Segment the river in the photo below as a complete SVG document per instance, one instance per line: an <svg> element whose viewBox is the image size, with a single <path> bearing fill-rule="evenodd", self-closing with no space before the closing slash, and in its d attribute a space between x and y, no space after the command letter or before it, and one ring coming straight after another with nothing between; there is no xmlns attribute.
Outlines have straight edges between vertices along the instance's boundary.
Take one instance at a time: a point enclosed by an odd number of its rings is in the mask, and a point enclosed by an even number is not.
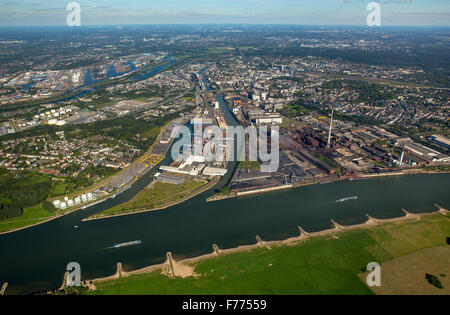
<svg viewBox="0 0 450 315"><path fill-rule="evenodd" d="M69 90L62 95L56 100L49 102L50 103L64 102L76 99L86 95L94 91L99 87L94 85L132 72L137 70L134 65L130 62L127 63L130 65L130 70L120 73L116 73L112 64L107 71L107 76L105 79L97 80L93 80L92 75L90 69L86 70L84 83L73 90ZM171 52L169 55L162 59L165 63L146 70L142 70L141 74L135 78L132 79L132 81L143 80L148 78L156 74L161 71L165 68L177 62L177 59L172 58ZM80 91L76 94L69 96L65 96L71 94L76 91Z"/></svg>
<svg viewBox="0 0 450 315"><path fill-rule="evenodd" d="M434 203L450 209L450 196L449 192L450 174L418 175L379 178L314 185L283 191L206 203L204 199L213 194L213 190L201 194L183 203L164 210L98 220L82 222L83 218L128 200L151 182L151 173L142 177L128 190L115 198L89 208L31 228L0 236L0 283L9 282L6 294L24 294L43 289L54 289L60 286L67 263L74 261L81 265L82 279L89 279L111 275L115 272L116 262L122 262L125 271L163 262L168 251L172 252L176 260L212 252L212 244L216 243L221 248L228 248L246 244L255 244L255 235L260 235L263 240L279 240L298 235L298 225L310 232L331 228L331 218L344 225L366 222L366 213L376 218L388 218L402 216L401 208L414 212L435 211ZM142 245L116 249L112 248L113 244L142 239ZM231 117L222 98L218 97L227 119ZM359 198L340 202L336 200L355 196ZM231 175L230 171L218 186L223 185ZM232 163L228 167L231 171L237 164Z"/></svg>

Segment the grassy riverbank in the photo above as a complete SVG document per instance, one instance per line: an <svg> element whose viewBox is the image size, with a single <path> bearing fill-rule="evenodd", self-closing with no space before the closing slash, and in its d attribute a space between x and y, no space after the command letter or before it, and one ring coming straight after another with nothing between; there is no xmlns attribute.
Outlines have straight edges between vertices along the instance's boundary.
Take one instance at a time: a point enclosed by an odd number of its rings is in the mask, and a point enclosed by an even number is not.
<svg viewBox="0 0 450 315"><path fill-rule="evenodd" d="M389 292L398 294L410 292L410 283L414 281L416 293L425 292L450 293L450 285L446 282L450 275L449 265L441 262L450 259L450 246L446 245L446 238L450 236L450 218L441 214L431 214L412 219L384 224L369 228L352 230L314 237L288 245L271 245L270 249L266 247L234 252L217 256L212 255L187 263L194 269L193 276L184 278L178 277L173 278L163 275L161 269L124 278L95 283L96 290L87 292L91 294L368 294ZM417 265L415 271L408 276L404 275L395 278L395 286L383 287L383 269L401 272L403 265L398 263L401 258L406 265L411 258L407 255L413 255L414 261L421 261L423 265ZM362 270L372 261L381 263L382 273L382 287L373 291L363 281L366 276ZM431 271L439 277L444 285L443 289L434 288L426 280L424 275ZM386 286L392 283L391 277L386 280Z"/></svg>
<svg viewBox="0 0 450 315"><path fill-rule="evenodd" d="M94 219L118 215L128 214L155 209L158 209L167 207L182 201L191 196L195 195L199 192L204 190L208 183L206 180L188 179L184 183L177 185L159 182L154 181L147 187L129 201L96 214L90 217L89 219Z"/></svg>
<svg viewBox="0 0 450 315"><path fill-rule="evenodd" d="M42 204L33 207L25 208L22 215L19 217L0 221L0 232L3 232L11 230L19 229L24 227L33 225L44 221L57 214L48 211L43 208Z"/></svg>
<svg viewBox="0 0 450 315"><path fill-rule="evenodd" d="M0 220L0 233L7 233L33 226L59 217L80 209L82 205L62 210L47 211L41 204L39 204L24 208L22 215L4 220ZM66 196L71 199L82 194L88 193L105 186L126 171L126 169L122 169L110 175L87 187L71 192L65 192L68 185L63 179L57 178L52 179L54 182L52 186L52 180L43 175L38 175L30 176L30 179L21 180L19 188L23 189L24 184L38 184L45 183L46 179L49 183L49 191L46 192L48 202L52 202L57 199L61 199L62 196ZM145 153L136 159L135 163L141 162L144 158L149 156L152 152L154 145L158 143L160 138L163 134L171 122L176 118L173 114L170 118L164 118L158 123L153 124L142 132L142 136L149 138L154 140ZM110 196L110 194L106 194L96 201L97 202ZM34 186L27 190L35 191ZM11 182L7 177L4 181ZM1 169L0 170L1 175L4 175ZM0 203L2 200L2 196L0 196Z"/></svg>

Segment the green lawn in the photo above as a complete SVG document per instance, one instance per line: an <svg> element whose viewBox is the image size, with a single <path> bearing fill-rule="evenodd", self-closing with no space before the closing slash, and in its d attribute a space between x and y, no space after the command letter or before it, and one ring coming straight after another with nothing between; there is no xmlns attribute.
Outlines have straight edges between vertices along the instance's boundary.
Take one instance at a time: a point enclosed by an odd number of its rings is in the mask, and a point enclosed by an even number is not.
<svg viewBox="0 0 450 315"><path fill-rule="evenodd" d="M149 98L147 97L138 97L134 100L141 102L147 103L149 100Z"/></svg>
<svg viewBox="0 0 450 315"><path fill-rule="evenodd" d="M153 183L148 187L143 190L128 202L122 204L106 210L92 217L98 217L111 215L142 210L163 207L173 203L179 201L188 196L207 183L206 181L186 180L185 182L179 185L157 182Z"/></svg>
<svg viewBox="0 0 450 315"><path fill-rule="evenodd" d="M6 220L0 221L0 232L2 232L19 228L38 223L47 219L56 213L51 213L47 211L43 208L41 204L36 206L27 208L24 209L24 213L19 217Z"/></svg>
<svg viewBox="0 0 450 315"><path fill-rule="evenodd" d="M383 268L382 263L424 248L446 244L445 238L450 235L450 219L438 214L424 217L419 221L407 221L389 224L369 229L349 231L337 234L337 238L326 236L312 238L293 246L275 246L270 249L263 248L206 259L194 264L195 271L200 277L179 278L171 279L163 275L159 271L96 284L97 290L88 292L92 294L373 294L358 275L369 262L379 262Z"/></svg>
<svg viewBox="0 0 450 315"><path fill-rule="evenodd" d="M64 195L66 191L66 187L69 185L66 183L59 183L55 185L52 192L51 193L51 197L56 197Z"/></svg>
<svg viewBox="0 0 450 315"><path fill-rule="evenodd" d="M154 126L146 131L141 135L144 137L152 138L156 139L160 133L161 132L161 128L157 126Z"/></svg>
<svg viewBox="0 0 450 315"><path fill-rule="evenodd" d="M239 164L239 168L243 169L256 170L260 170L260 164L256 161L251 161L247 160L245 161L241 161Z"/></svg>

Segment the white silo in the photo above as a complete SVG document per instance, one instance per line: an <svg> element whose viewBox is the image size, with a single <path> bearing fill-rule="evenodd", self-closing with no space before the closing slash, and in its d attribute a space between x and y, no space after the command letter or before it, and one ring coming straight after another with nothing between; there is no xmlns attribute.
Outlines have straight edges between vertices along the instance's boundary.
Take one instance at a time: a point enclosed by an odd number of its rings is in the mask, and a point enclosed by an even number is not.
<svg viewBox="0 0 450 315"><path fill-rule="evenodd" d="M60 207L62 209L66 209L67 207L66 202L61 202Z"/></svg>
<svg viewBox="0 0 450 315"><path fill-rule="evenodd" d="M87 195L86 194L82 194L81 198L82 202L86 202L87 200Z"/></svg>
<svg viewBox="0 0 450 315"><path fill-rule="evenodd" d="M70 198L67 202L67 206L69 207L73 207L74 205L74 201L71 199Z"/></svg>
<svg viewBox="0 0 450 315"><path fill-rule="evenodd" d="M55 200L54 199L53 204L55 208L60 208L61 203L60 200Z"/></svg>
<svg viewBox="0 0 450 315"><path fill-rule="evenodd" d="M87 197L88 201L92 201L93 200L93 196L91 192L90 191L87 195Z"/></svg>
<svg viewBox="0 0 450 315"><path fill-rule="evenodd" d="M80 204L81 203L81 199L78 195L77 197L75 197L74 201L76 205Z"/></svg>

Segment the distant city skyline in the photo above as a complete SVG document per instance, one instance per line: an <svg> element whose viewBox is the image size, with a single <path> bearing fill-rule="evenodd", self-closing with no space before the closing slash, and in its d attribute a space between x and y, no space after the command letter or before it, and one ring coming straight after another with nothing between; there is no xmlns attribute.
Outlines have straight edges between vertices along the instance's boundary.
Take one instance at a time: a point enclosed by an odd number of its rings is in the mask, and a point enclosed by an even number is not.
<svg viewBox="0 0 450 315"><path fill-rule="evenodd" d="M365 25L368 13L366 7L370 0L256 0L229 0L225 1L209 0L168 0L164 1L146 0L81 0L77 1L81 6L81 25L115 25L138 24L287 24L314 25ZM379 2L381 6L381 23L385 26L416 26L437 25L450 26L450 2L446 0L384 0ZM0 0L0 26L23 26L66 25L66 6L72 0L48 0L41 2L34 0Z"/></svg>

